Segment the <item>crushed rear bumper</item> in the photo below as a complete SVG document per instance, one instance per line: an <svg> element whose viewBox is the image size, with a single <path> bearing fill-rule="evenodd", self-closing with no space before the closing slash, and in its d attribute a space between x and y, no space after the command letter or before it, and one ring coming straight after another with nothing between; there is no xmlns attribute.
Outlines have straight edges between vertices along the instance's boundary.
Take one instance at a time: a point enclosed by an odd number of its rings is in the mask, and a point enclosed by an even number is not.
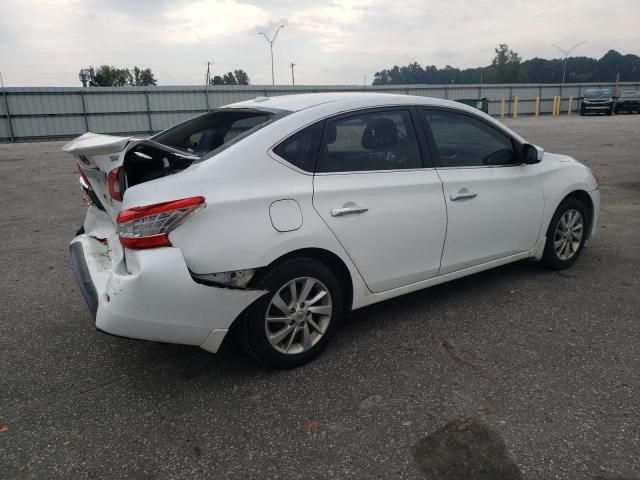
<svg viewBox="0 0 640 480"><path fill-rule="evenodd" d="M217 350L233 322L243 310L266 292L262 291L221 288L196 283L192 277L180 249L173 247L156 248L145 250L123 250L112 224L103 212L91 207L88 216L96 214L91 221L85 221L86 232L77 236L70 244L71 261L77 284L91 312L95 326L98 330L122 337L199 346L213 353Z"/></svg>

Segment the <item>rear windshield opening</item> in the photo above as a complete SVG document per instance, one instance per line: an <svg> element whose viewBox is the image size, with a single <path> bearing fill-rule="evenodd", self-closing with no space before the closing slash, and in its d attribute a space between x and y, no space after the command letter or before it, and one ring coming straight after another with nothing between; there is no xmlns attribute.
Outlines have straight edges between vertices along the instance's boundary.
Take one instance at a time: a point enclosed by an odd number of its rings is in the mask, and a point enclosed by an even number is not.
<svg viewBox="0 0 640 480"><path fill-rule="evenodd" d="M254 110L229 109L210 112L178 125L151 138L155 142L195 155L202 156L226 144L237 137L272 120L275 114L270 112Z"/></svg>

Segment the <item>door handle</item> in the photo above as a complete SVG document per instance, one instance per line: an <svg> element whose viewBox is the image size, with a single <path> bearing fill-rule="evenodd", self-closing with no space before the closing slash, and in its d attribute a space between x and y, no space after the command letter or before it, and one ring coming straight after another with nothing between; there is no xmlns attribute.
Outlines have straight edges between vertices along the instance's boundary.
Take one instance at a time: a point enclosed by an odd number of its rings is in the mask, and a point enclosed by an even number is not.
<svg viewBox="0 0 640 480"><path fill-rule="evenodd" d="M478 194L469 191L466 189L462 189L456 194L454 194L450 195L450 199L453 201L468 199L472 199L478 196L476 195Z"/></svg>
<svg viewBox="0 0 640 480"><path fill-rule="evenodd" d="M331 216L336 217L343 216L353 214L359 214L367 212L369 208L358 206L344 206L341 208L336 208L331 210Z"/></svg>

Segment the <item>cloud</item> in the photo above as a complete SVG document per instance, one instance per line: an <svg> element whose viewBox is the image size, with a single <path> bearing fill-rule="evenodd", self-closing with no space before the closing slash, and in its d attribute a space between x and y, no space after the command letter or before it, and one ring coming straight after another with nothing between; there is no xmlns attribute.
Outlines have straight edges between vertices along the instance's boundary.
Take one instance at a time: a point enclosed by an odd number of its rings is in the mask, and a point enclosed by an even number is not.
<svg viewBox="0 0 640 480"><path fill-rule="evenodd" d="M296 62L296 83L362 84L364 74L371 82L374 71L415 61L420 63L464 67L489 64L497 43L507 43L524 58L558 56L550 44L570 45L586 40L575 54L599 57L611 48L627 53L638 53L640 34L636 24L640 14L640 3L636 0L610 0L606 7L608 22L602 22L602 0L536 0L384 0L95 0L4 0L0 22L0 68L8 85L78 85L77 72L81 67L105 63L121 66L143 65L152 67L161 84L201 84L207 61L212 61L217 74L243 67L250 75L253 83L271 83L269 46L257 33L261 30L271 34L279 24L285 24L274 49L277 82L288 82L290 78L289 63Z"/></svg>

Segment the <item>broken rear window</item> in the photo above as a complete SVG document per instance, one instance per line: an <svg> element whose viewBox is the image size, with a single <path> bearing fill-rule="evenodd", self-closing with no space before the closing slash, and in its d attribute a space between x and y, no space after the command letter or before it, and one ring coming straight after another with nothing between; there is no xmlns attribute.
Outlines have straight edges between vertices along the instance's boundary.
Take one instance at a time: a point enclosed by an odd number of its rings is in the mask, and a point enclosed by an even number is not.
<svg viewBox="0 0 640 480"><path fill-rule="evenodd" d="M195 155L202 156L236 139L242 138L256 129L267 124L281 115L274 112L248 109L221 109L204 114L189 120L158 134L150 139L156 142Z"/></svg>

